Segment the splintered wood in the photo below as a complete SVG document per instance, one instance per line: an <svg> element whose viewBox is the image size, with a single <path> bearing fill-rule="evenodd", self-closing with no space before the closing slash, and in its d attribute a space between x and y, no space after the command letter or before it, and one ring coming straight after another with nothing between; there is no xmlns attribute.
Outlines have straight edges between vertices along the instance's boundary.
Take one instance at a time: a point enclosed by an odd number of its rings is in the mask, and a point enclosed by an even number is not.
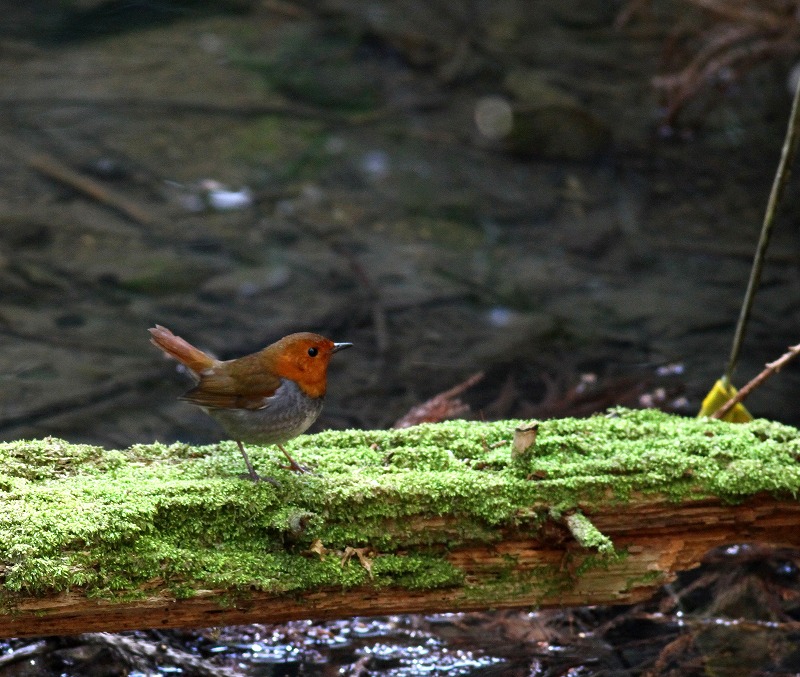
<svg viewBox="0 0 800 677"><path fill-rule="evenodd" d="M464 582L458 586L423 590L367 585L349 589L320 589L301 594L281 595L263 591L208 590L186 599L176 599L168 590L155 587L146 597L132 601L110 601L82 596L80 591L40 598L18 596L11 614L0 615L0 636L55 635L154 627L200 627L261 622L279 622L295 619L319 619L392 613L426 613L494 608L572 606L602 604L629 604L645 600L680 571L693 568L712 547L751 541L778 546L800 546L800 503L759 494L736 506L717 499L688 500L678 503L652 497L634 497L627 506L609 506L593 512L583 511L593 525L613 541L617 556L605 557L578 544L565 524L552 519L536 531L503 530L494 542L479 542L439 553L442 559L464 570ZM459 528L458 516L415 518L414 529L451 532ZM598 559L599 566L591 566L592 558Z"/></svg>

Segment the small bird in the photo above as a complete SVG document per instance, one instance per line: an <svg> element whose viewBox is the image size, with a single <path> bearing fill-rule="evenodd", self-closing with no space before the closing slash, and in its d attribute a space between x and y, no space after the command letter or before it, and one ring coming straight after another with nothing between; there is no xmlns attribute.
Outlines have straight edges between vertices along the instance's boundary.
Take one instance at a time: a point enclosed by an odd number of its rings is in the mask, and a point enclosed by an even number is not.
<svg viewBox="0 0 800 677"><path fill-rule="evenodd" d="M257 352L240 358L224 361L213 358L161 325L149 329L152 343L189 369L197 385L179 398L197 406L218 421L237 443L253 482L261 479L255 471L242 443L276 444L289 461L291 470L302 473L306 470L291 457L281 444L306 431L320 414L326 392L327 370L332 355L340 350L351 347L352 343L337 343L317 334L305 332L291 334Z"/></svg>

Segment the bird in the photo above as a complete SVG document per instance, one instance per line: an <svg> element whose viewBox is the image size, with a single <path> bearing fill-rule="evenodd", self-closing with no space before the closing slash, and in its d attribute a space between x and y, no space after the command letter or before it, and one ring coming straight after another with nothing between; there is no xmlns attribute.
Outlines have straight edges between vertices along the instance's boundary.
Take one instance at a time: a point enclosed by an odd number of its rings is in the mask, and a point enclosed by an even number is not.
<svg viewBox="0 0 800 677"><path fill-rule="evenodd" d="M214 358L159 324L149 329L151 343L186 367L194 379L196 385L178 399L197 406L217 421L236 442L245 462L250 477L255 483L262 478L256 473L243 444L276 444L290 462L288 468L300 474L307 471L283 448L282 443L294 438L306 431L320 415L326 391L328 365L335 352L351 347L353 343L336 343L318 334L307 332L293 333L256 352L239 358L223 361Z"/></svg>

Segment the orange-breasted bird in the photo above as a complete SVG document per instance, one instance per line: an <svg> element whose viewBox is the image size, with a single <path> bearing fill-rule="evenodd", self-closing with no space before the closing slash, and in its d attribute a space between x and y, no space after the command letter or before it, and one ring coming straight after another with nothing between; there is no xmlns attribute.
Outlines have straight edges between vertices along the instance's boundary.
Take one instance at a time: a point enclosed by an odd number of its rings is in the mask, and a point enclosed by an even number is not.
<svg viewBox="0 0 800 677"><path fill-rule="evenodd" d="M297 472L305 471L283 448L282 443L304 433L320 415L326 390L328 365L333 354L353 345L349 343L336 343L320 335L306 332L291 334L255 353L236 359L220 361L193 346L164 327L158 325L150 329L151 342L190 370L197 384L180 398L197 406L218 421L239 447L252 480L259 480L242 443L263 444L276 444L289 460L289 468Z"/></svg>

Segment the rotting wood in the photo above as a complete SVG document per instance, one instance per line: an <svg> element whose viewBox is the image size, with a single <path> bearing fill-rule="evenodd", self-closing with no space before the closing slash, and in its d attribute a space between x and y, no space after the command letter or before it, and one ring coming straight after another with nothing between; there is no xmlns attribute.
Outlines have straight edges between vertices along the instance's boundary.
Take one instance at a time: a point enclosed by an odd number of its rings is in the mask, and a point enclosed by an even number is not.
<svg viewBox="0 0 800 677"><path fill-rule="evenodd" d="M635 500L623 511L613 509L592 514L592 522L613 540L618 549L627 550L627 556L581 573L574 573L588 554L557 528L545 540L510 537L490 546L478 545L456 549L443 557L464 570L469 587L423 590L361 586L349 590L323 589L288 597L264 592L253 592L238 600L219 601L225 590L209 590L189 599L175 599L167 591L154 589L148 598L131 602L115 602L86 598L80 591L19 601L13 614L0 615L0 636L56 635L153 627L201 627L312 618L323 619L352 616L475 610L489 608L577 606L600 604L632 604L646 599L681 571L694 567L711 548L721 545L752 541L780 546L800 546L800 503L761 496L735 507L711 500L691 501L677 506L668 501ZM547 590L554 582L538 583L534 572L541 567L563 570L562 589ZM527 582L514 581L509 569L509 558L515 559L514 573L531 575ZM497 583L500 576L508 578L508 587Z"/></svg>
<svg viewBox="0 0 800 677"><path fill-rule="evenodd" d="M616 412L609 417L541 421L535 453L527 469L510 458L515 420L491 424L458 422L399 430L329 432L296 441L319 474L299 477L277 468L278 452L254 449L261 467L274 466L280 487L238 480L239 460L233 443L204 447L150 445L117 452L49 440L0 444L0 588L5 614L0 614L0 636L48 635L152 627L193 627L395 613L633 603L643 600L681 571L691 568L714 546L746 542L800 547L800 502L794 497L800 484L800 430L764 421L741 425L672 417L656 412ZM355 547L363 550L362 560L343 556Z"/></svg>

